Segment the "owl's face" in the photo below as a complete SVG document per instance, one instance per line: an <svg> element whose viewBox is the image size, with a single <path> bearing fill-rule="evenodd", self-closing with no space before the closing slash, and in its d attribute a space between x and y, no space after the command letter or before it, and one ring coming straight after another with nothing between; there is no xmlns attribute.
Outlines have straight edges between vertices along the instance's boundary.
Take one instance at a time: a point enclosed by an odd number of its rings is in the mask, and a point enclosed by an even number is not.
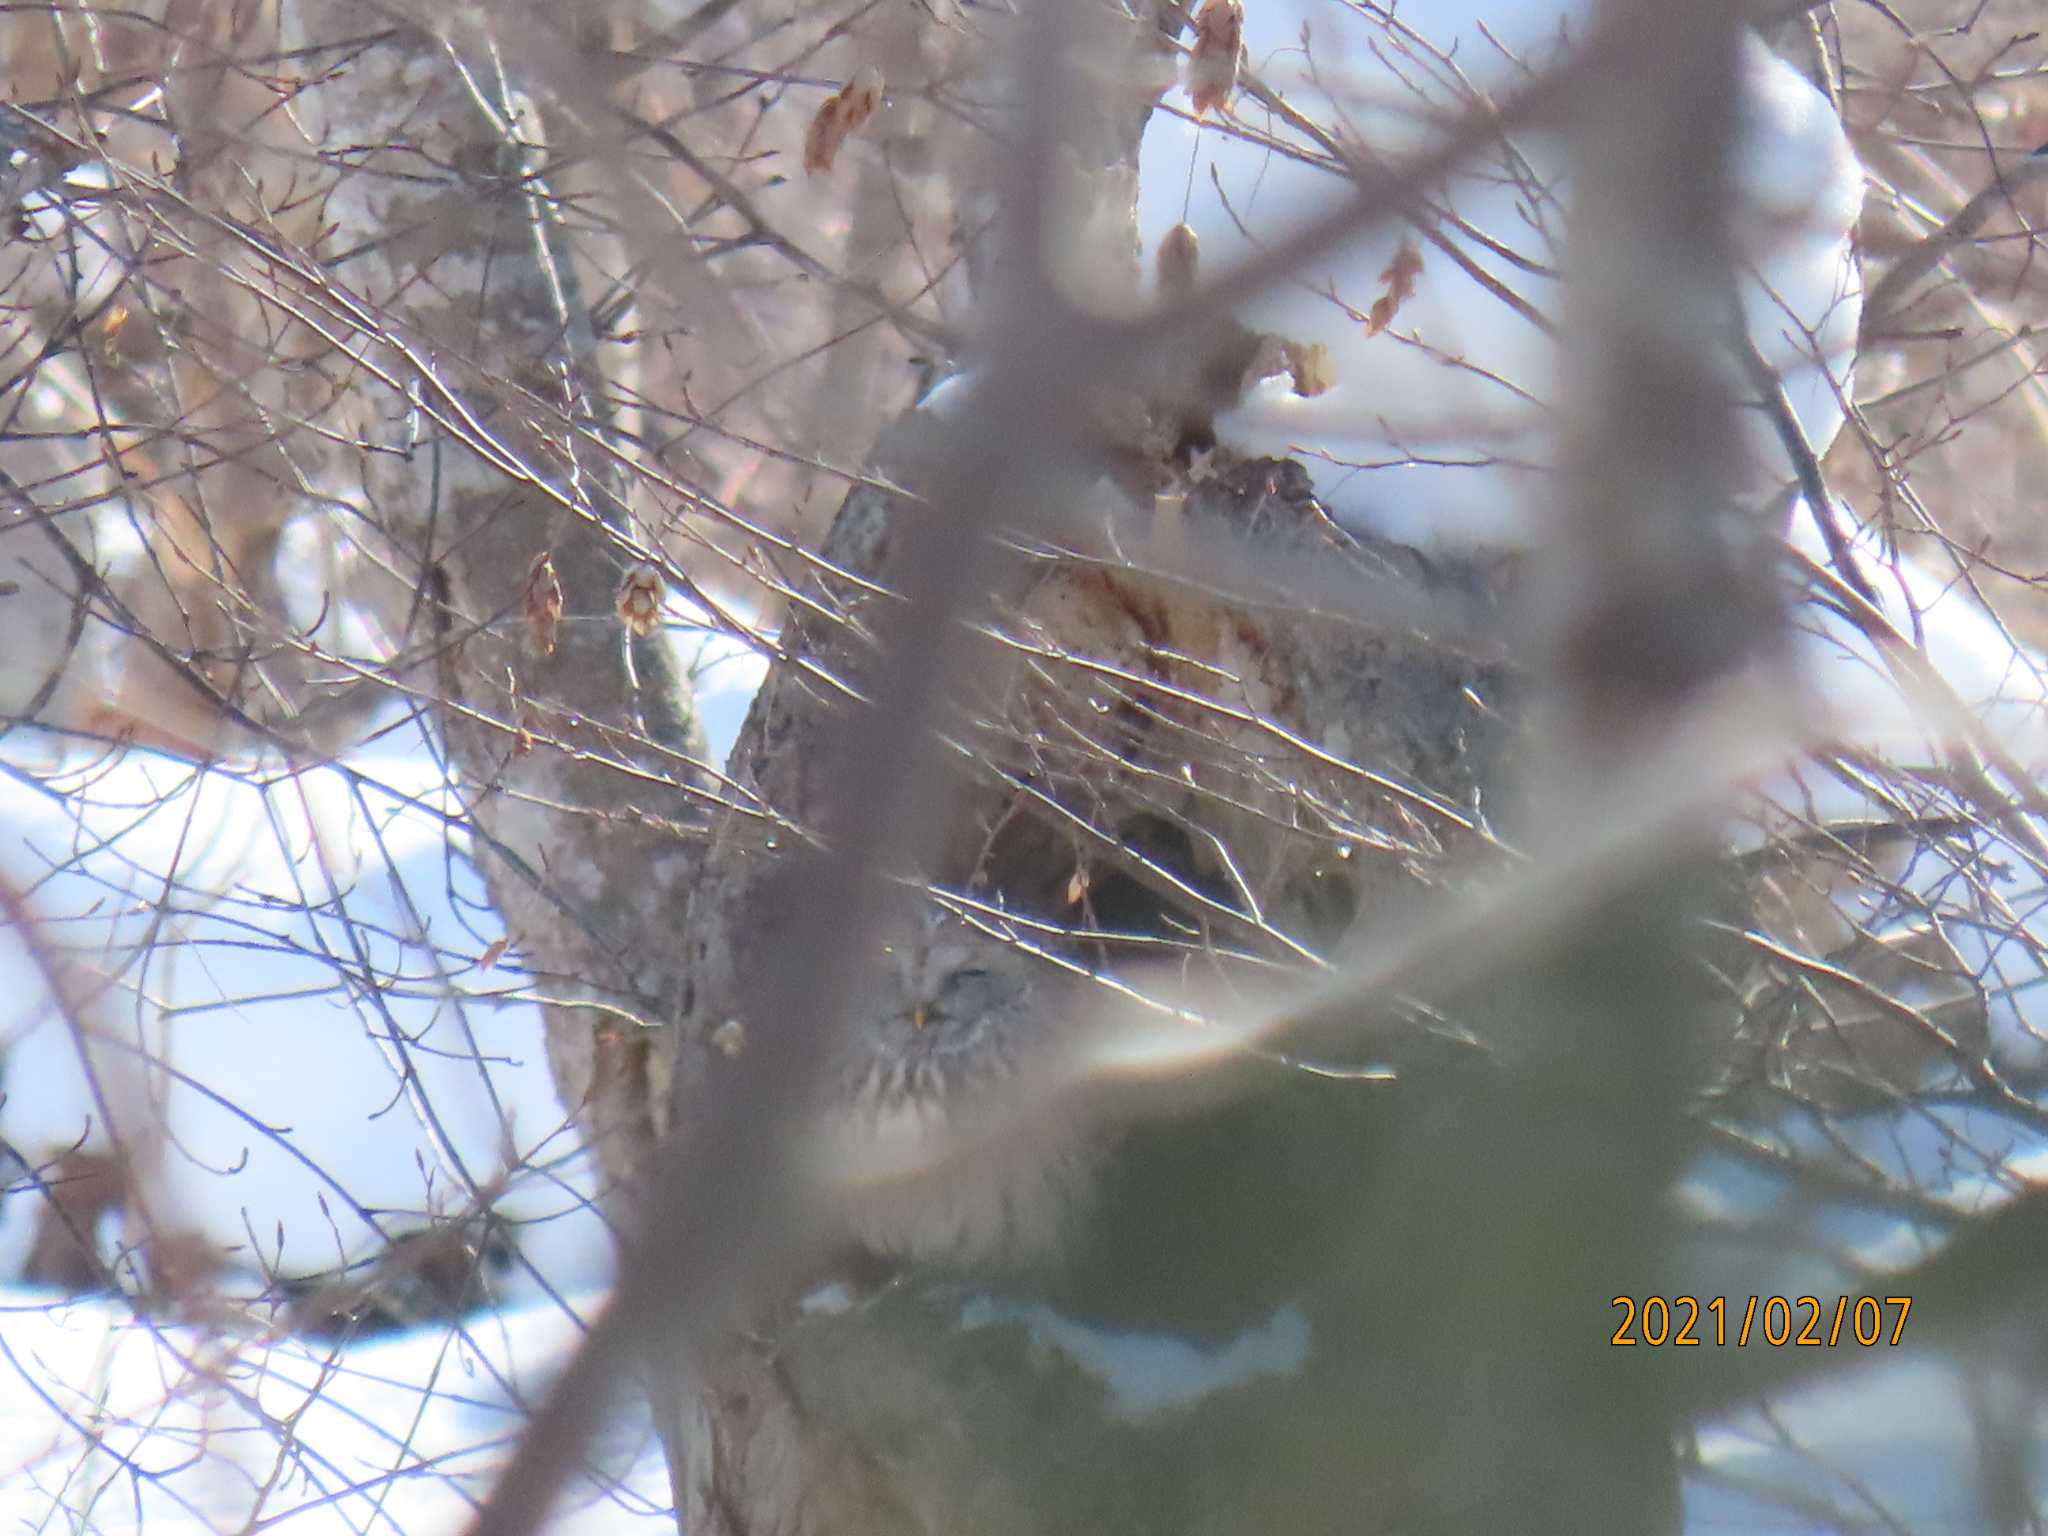
<svg viewBox="0 0 2048 1536"><path fill-rule="evenodd" d="M823 1115L819 1167L832 1199L845 1211L858 1242L886 1256L956 1263L984 1263L999 1254L1032 1255L1051 1251L1085 1184L1083 1133L1059 1100L1060 1044L1078 1016L1085 990L1048 961L976 932L954 918L922 920L908 937L879 949L847 1018L840 1046L844 1057Z"/></svg>

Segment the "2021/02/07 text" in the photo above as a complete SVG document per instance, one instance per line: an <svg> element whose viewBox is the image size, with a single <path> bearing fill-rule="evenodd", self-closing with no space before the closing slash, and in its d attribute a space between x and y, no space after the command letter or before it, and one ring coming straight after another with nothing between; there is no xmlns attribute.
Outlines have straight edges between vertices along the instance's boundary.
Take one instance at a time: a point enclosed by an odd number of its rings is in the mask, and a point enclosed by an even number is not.
<svg viewBox="0 0 2048 1536"><path fill-rule="evenodd" d="M1612 1298L1611 1306L1623 1314L1609 1342L1618 1346L1745 1346L1758 1342L1773 1346L1896 1346L1901 1340L1912 1302L1910 1297L1838 1296L1831 1306L1816 1296L1753 1295L1743 1298L1646 1295L1640 1298L1625 1295Z"/></svg>

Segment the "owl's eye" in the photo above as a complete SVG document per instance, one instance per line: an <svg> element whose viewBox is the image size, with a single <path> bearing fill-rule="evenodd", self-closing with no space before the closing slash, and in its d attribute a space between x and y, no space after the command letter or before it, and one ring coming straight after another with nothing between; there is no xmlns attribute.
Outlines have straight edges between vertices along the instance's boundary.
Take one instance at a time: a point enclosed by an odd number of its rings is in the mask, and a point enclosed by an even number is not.
<svg viewBox="0 0 2048 1536"><path fill-rule="evenodd" d="M948 999L958 1000L962 984L986 980L992 974L987 968L977 966L964 968L950 972L931 998L917 1000L911 1011L911 1019L914 1027L921 1030L928 1026L936 1015L943 1014L951 1015L958 1010L944 1006Z"/></svg>

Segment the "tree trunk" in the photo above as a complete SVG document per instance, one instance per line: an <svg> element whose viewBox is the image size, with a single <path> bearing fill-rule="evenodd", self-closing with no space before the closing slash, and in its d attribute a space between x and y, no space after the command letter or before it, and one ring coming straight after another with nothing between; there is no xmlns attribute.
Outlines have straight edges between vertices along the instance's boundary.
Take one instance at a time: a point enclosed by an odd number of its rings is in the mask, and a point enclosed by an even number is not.
<svg viewBox="0 0 2048 1536"><path fill-rule="evenodd" d="M652 1042L676 1009L684 982L672 940L695 880L711 786L685 680L663 637L635 635L620 610L628 575L652 577L666 565L628 506L615 402L631 395L630 355L597 340L582 289L591 240L566 238L539 106L507 79L499 50L482 33L399 30L366 47L348 41L382 31L385 12L370 5L289 6L293 45L344 67L301 97L315 144L352 147L349 166L320 196L326 251L350 250L331 284L310 262L297 271L303 297L415 414L370 424L355 494L373 514L404 569L423 573L410 631L452 761L464 785L476 859L514 943L543 984L551 1061L562 1096L618 1190L633 1186L664 1127L667 1097Z"/></svg>

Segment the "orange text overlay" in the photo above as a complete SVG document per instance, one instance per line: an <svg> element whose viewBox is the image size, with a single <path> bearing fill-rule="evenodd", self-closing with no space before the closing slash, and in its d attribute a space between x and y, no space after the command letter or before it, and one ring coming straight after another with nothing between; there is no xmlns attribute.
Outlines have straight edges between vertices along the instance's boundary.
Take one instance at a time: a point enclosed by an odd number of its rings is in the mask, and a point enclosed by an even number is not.
<svg viewBox="0 0 2048 1536"><path fill-rule="evenodd" d="M1838 1296L1830 1300L1814 1296L1693 1297L1648 1295L1643 1297L1615 1296L1610 1304L1621 1315L1610 1342L1618 1346L1862 1346L1896 1346L1901 1342L1912 1301L1911 1297Z"/></svg>

